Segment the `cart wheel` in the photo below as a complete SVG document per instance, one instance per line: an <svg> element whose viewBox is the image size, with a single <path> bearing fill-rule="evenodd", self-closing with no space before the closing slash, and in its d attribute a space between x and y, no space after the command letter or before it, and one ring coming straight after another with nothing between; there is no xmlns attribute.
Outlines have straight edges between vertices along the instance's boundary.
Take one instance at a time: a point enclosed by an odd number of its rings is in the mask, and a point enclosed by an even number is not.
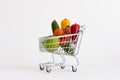
<svg viewBox="0 0 120 80"><path fill-rule="evenodd" d="M66 66L61 66L61 69L64 69L65 67Z"/></svg>
<svg viewBox="0 0 120 80"><path fill-rule="evenodd" d="M77 71L77 68L74 66L72 66L72 71L75 72Z"/></svg>
<svg viewBox="0 0 120 80"><path fill-rule="evenodd" d="M48 66L46 66L46 70L49 74L51 72L51 68Z"/></svg>
<svg viewBox="0 0 120 80"><path fill-rule="evenodd" d="M44 70L44 66L41 66L40 64L40 70Z"/></svg>

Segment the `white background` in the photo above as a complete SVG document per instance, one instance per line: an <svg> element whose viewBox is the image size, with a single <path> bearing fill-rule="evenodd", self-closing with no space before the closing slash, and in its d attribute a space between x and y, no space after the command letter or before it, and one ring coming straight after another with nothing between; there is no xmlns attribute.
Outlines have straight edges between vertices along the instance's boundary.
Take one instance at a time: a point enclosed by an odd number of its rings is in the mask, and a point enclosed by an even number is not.
<svg viewBox="0 0 120 80"><path fill-rule="evenodd" d="M0 0L0 80L28 80L26 79L33 80L67 80L65 79L74 80L72 79L78 80L82 79L83 80L120 80L120 25L120 1L118 0ZM52 20L56 19L59 23L60 25L60 21L65 18L67 18L71 20L71 24L75 23L76 22L80 24L81 25L86 24L87 26L83 39L81 46L81 49L79 54L78 57L80 61L80 66L78 66L78 72L75 73L71 72L71 68L67 68L64 70L59 69L61 68L54 68L50 74L47 74L44 70L43 72L39 70L39 68L38 64L41 62L48 61L51 59L50 54L40 54L38 47L38 37L52 35L51 26L51 24ZM72 60L69 57L68 60Z"/></svg>

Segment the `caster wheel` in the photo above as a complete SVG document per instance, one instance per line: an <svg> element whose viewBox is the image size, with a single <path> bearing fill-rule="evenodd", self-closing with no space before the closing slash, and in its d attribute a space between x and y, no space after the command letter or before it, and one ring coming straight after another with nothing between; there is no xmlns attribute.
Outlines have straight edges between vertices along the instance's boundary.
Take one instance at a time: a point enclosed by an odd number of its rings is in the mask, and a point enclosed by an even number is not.
<svg viewBox="0 0 120 80"><path fill-rule="evenodd" d="M44 70L44 66L41 66L40 64L40 70Z"/></svg>
<svg viewBox="0 0 120 80"><path fill-rule="evenodd" d="M75 72L77 71L77 68L74 66L72 66L72 71Z"/></svg>
<svg viewBox="0 0 120 80"><path fill-rule="evenodd" d="M66 66L61 66L61 69L64 69L65 67Z"/></svg>
<svg viewBox="0 0 120 80"><path fill-rule="evenodd" d="M49 74L51 72L51 68L48 66L46 66L46 70Z"/></svg>

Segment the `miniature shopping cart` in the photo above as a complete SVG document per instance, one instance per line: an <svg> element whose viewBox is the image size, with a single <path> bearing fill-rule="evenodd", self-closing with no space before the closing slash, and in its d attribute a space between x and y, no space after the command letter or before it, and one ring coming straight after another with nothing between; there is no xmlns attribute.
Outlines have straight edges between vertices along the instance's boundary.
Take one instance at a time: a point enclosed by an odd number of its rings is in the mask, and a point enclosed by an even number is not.
<svg viewBox="0 0 120 80"><path fill-rule="evenodd" d="M60 36L52 36L40 37L39 40L39 46L40 52L51 53L52 57L53 62L52 60L52 62L42 63L39 64L40 70L44 70L46 67L46 71L49 72L51 72L51 68L55 66L60 66L62 70L63 68L64 70L65 66L70 66L72 67L72 71L75 72L77 71L77 68L75 68L79 65L79 61L77 57L76 56L79 52L79 50L81 42L83 35L84 30L85 30L84 26L81 26L81 30L77 33L73 34L69 34ZM65 56L71 56L75 58L76 64L72 65L65 65L66 61ZM63 62L57 63L56 63L54 59L54 55L59 55L62 61Z"/></svg>

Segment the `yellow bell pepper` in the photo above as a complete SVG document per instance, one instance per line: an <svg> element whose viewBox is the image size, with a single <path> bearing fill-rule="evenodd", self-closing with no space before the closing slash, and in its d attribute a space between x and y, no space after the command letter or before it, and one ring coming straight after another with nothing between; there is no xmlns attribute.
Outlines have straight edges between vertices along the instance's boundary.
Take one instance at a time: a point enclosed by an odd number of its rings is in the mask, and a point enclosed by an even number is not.
<svg viewBox="0 0 120 80"><path fill-rule="evenodd" d="M61 22L61 28L63 29L68 28L68 25L70 28L70 20L69 20L65 18L65 20L64 18Z"/></svg>

